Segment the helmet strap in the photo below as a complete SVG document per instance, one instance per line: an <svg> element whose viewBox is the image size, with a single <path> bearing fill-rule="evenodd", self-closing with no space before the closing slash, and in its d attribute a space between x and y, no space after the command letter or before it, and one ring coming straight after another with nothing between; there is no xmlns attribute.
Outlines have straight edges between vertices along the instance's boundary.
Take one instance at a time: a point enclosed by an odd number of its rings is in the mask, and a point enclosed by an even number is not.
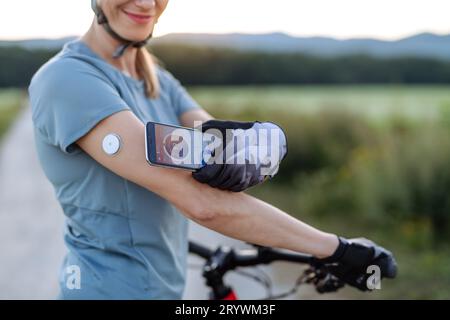
<svg viewBox="0 0 450 320"><path fill-rule="evenodd" d="M97 0L91 0L91 5L94 12L96 16L98 24L103 26L107 33L115 39L122 43L115 51L112 57L116 59L123 55L127 48L131 46L137 48L143 47L147 44L149 40L152 36L152 32L145 40L139 41L134 41L126 39L121 36L115 31L111 27L106 16L101 8L97 4Z"/></svg>

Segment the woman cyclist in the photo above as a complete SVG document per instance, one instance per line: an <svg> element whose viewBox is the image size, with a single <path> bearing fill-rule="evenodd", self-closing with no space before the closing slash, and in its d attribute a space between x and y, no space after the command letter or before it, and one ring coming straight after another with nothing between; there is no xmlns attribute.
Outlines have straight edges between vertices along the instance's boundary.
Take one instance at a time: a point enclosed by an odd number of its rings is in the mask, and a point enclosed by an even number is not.
<svg viewBox="0 0 450 320"><path fill-rule="evenodd" d="M91 4L95 14L92 24L82 37L66 44L63 49L35 74L29 87L36 146L42 168L50 181L66 217L64 238L68 251L60 272L60 299L181 299L184 290L188 249L187 228L189 219L227 236L256 244L288 249L313 255L320 261L334 266L339 277L350 285L366 290L365 278L367 266L379 265L383 277L394 277L396 270L395 260L390 252L367 240L350 240L313 228L278 209L241 191L262 181L259 171L227 164L209 165L194 175L187 171L149 166L146 160L144 144L144 123L152 121L193 127L195 121L203 121L210 129L239 128L246 124L230 121L216 121L193 100L177 79L159 65L145 47L153 32L155 25L167 6L169 0L94 0ZM112 133L119 137L120 149L112 157L101 148L104 137ZM79 281L76 286L70 284L73 270L79 270Z"/></svg>

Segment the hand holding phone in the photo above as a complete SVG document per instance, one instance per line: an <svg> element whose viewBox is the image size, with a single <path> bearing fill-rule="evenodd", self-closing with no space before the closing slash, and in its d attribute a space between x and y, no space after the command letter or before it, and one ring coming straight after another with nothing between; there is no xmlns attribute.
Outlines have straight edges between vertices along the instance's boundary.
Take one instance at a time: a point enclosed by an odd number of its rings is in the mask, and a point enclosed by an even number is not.
<svg viewBox="0 0 450 320"><path fill-rule="evenodd" d="M280 163L287 153L287 141L284 132L278 125L268 122L246 122L211 120L203 123L201 130L152 122L148 122L146 126L146 154L147 160L151 165L188 170L193 172L193 177L198 181L220 189L239 192L261 183L276 174Z"/></svg>

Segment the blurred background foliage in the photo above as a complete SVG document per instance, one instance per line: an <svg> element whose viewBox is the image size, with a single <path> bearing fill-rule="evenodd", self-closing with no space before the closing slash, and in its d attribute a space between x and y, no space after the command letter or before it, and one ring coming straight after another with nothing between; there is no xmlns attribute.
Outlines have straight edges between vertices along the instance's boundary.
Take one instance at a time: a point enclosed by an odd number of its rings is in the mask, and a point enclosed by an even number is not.
<svg viewBox="0 0 450 320"><path fill-rule="evenodd" d="M434 101L428 100L427 95L437 88L409 87L351 87L329 87L291 87L287 96L286 105L297 100L297 106L292 105L286 108L285 97L281 91L276 102L271 100L273 87L243 89L244 96L230 98L235 104L219 99L223 95L232 95L232 90L239 96L241 91L228 88L195 88L191 90L196 99L218 118L244 120L262 119L277 122L286 130L289 144L288 155L282 164L278 175L269 183L253 189L251 193L285 210L302 220L329 231L349 237L367 237L392 250L399 260L399 277L394 281L385 282L383 290L369 295L361 294L349 288L343 291L347 297L366 299L371 298L450 298L450 138L450 91L446 88L440 88L441 94L434 95ZM429 103L421 105L423 111L431 116L425 117L412 108L405 107L401 113L389 111L390 105L403 100L408 101L412 97ZM386 110L385 114L365 112L373 100L386 103L379 105L379 111ZM359 108L353 108L355 94L359 99ZM329 104L334 95L338 105ZM267 101L271 101L276 104L266 108ZM311 89L316 98L311 100ZM347 103L343 92L347 92Z"/></svg>
<svg viewBox="0 0 450 320"><path fill-rule="evenodd" d="M383 289L371 294L361 294L351 289L344 289L342 297L367 298L450 298L450 86L450 62L417 57L377 58L364 55L357 55L328 58L289 53L241 52L232 50L190 46L162 45L151 49L184 85L189 85L189 91L200 104L217 118L243 120L269 120L279 123L286 130L289 143L289 154L281 166L279 174L269 183L252 189L251 193L322 229L349 237L365 236L390 249L396 254L399 264L399 279L383 283ZM57 51L51 50L33 50L17 47L0 47L0 87L17 89L0 89L0 135L5 132L24 102L24 91L33 73Z"/></svg>

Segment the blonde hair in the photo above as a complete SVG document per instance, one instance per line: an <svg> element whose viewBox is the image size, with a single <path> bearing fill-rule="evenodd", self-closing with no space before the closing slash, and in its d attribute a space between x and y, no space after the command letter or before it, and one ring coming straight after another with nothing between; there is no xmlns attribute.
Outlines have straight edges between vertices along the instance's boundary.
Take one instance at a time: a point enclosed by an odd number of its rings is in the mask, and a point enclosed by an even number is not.
<svg viewBox="0 0 450 320"><path fill-rule="evenodd" d="M160 91L160 86L159 81L157 75L157 65L161 65L161 62L154 55L149 52L145 46L144 47L138 48L136 60L136 67L140 75L144 79L145 87L145 92L147 97L155 99L155 98L159 97Z"/></svg>

